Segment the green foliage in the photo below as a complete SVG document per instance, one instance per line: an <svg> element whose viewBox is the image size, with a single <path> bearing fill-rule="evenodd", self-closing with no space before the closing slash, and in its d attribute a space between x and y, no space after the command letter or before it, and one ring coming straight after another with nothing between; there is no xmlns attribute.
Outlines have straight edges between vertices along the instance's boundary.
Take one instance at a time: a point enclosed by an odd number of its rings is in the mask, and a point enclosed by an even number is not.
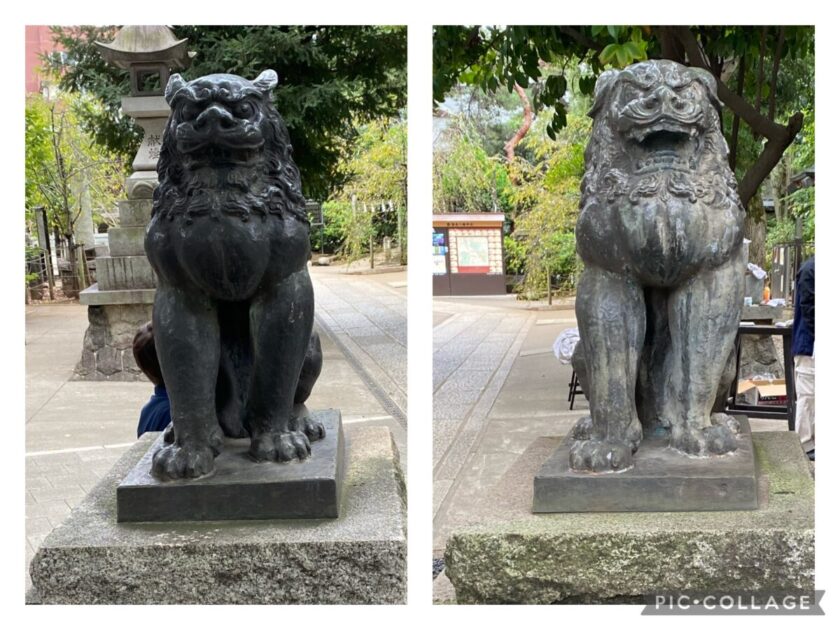
<svg viewBox="0 0 840 630"><path fill-rule="evenodd" d="M362 258L370 252L370 239L375 238L374 215L373 208L370 208L354 199L343 208L342 228L342 244L339 252L343 258L349 262Z"/></svg>
<svg viewBox="0 0 840 630"><path fill-rule="evenodd" d="M25 112L25 205L27 210L47 203L47 199L42 193L39 186L44 167L52 158L52 149L50 127L50 115L48 107L37 96L27 101Z"/></svg>
<svg viewBox="0 0 840 630"><path fill-rule="evenodd" d="M97 110L97 102L88 96L65 95L54 101L47 101L38 95L27 99L25 114L26 122L26 153L25 158L26 180L26 205L28 211L37 206L45 206L50 227L57 227L67 238L72 240L75 223L81 213L82 193L89 194L95 221L100 222L99 213L113 211L117 200L122 196L126 165L121 156L107 150L96 144L80 123L81 112Z"/></svg>
<svg viewBox="0 0 840 630"><path fill-rule="evenodd" d="M446 96L456 111L445 113L448 117L455 113L454 119L448 120L450 129L455 128L455 134L460 134L468 130L471 137L477 141L488 156L503 156L505 144L520 126L522 117L522 104L517 94L500 91L490 95L475 86L458 85Z"/></svg>
<svg viewBox="0 0 840 630"><path fill-rule="evenodd" d="M584 151L590 128L589 118L570 113L567 126L558 133L556 141L550 141L546 130L550 124L551 111L545 111L540 116L524 142L534 157L531 162L518 158L511 166L511 177L517 184L512 195L512 201L515 208L515 237L524 247L526 255L524 264L525 280L522 289L528 296L541 295L546 290L547 276L566 287L574 286L579 268L575 247L574 229L577 218L580 195L579 189L585 166Z"/></svg>
<svg viewBox="0 0 840 630"><path fill-rule="evenodd" d="M566 123L567 108L563 100L569 87L589 96L594 92L595 78L607 65L622 66L646 58L650 34L649 27L588 26L584 27L532 26L481 27L477 26L437 26L434 32L434 69L433 92L435 101L441 102L448 91L458 83L477 86L489 94L501 89L512 91L516 83L524 88L533 87L532 94L534 109L552 108L554 113L545 129L551 139ZM576 75L577 85L571 85L566 71L579 64L587 66L594 75ZM553 64L557 71L544 75L545 64Z"/></svg>
<svg viewBox="0 0 840 630"><path fill-rule="evenodd" d="M345 183L342 191L345 196L355 194L358 198L380 202L389 200L403 208L406 204L407 178L407 123L404 118L397 120L378 120L365 125L361 129L351 157L340 167Z"/></svg>
<svg viewBox="0 0 840 630"><path fill-rule="evenodd" d="M813 104L813 70L814 28L809 26L547 26L442 26L435 29L434 60L434 99L439 103L451 88L459 83L477 87L490 94L502 89L511 92L516 84L531 91L534 112L553 107L553 115L545 131L551 139L566 125L569 93L592 94L597 76L607 67L619 68L645 58L667 58L687 64L689 57L682 35L685 28L713 74L721 80L725 77L730 91L742 93L741 104L752 108L752 115L744 118L736 138L732 139L733 117L730 112L725 112L724 131L738 159L734 169L740 182L746 181L744 194L752 196L774 162L765 162L753 171L764 145L752 124L759 120L767 124L779 114L790 115ZM745 81L741 88L736 87L738 72L731 71L734 63L741 64L745 71ZM777 52L780 72L773 73ZM589 72L580 73L579 68L587 68Z"/></svg>
<svg viewBox="0 0 840 630"><path fill-rule="evenodd" d="M527 258L527 249L525 243L517 239L511 235L505 235L503 244L504 248L504 254L505 274L520 275L525 273Z"/></svg>
<svg viewBox="0 0 840 630"><path fill-rule="evenodd" d="M400 251L404 258L406 250L407 166L407 122L404 118L378 120L361 126L352 153L338 167L345 185L333 194L331 204L324 204L326 228L341 241L341 254L349 260L357 259L369 252L371 236L376 244L386 236L401 236Z"/></svg>
<svg viewBox="0 0 840 630"><path fill-rule="evenodd" d="M324 198L343 183L339 169L340 159L351 151L359 125L381 118L394 117L406 104L406 28L401 26L176 26L172 28L178 38L189 37L189 49L197 53L191 66L181 74L188 80L207 74L225 72L252 78L268 67L277 71L280 83L272 96L289 129L305 194L313 198ZM55 56L50 65L61 74L59 86L63 89L94 94L105 104L104 110L81 112L80 121L97 142L127 157L133 156L139 144L140 132L128 119L120 114L120 98L129 93L128 72L105 64L92 42L112 40L116 27L54 28L55 37L67 53L69 60L65 65Z"/></svg>
<svg viewBox="0 0 840 630"><path fill-rule="evenodd" d="M455 124L450 127L447 139L434 155L433 172L433 205L436 212L470 212L505 211L510 209L511 183L501 157L488 155L473 130L466 124Z"/></svg>

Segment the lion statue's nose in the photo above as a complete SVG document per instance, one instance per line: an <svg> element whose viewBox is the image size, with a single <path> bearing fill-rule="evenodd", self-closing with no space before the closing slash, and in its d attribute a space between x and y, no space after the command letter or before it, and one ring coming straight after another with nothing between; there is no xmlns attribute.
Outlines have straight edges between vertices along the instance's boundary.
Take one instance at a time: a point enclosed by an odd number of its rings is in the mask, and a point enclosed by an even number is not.
<svg viewBox="0 0 840 630"><path fill-rule="evenodd" d="M228 129L234 127L236 122L230 111L226 108L215 103L203 111L197 118L194 127L198 130L202 130L206 128Z"/></svg>

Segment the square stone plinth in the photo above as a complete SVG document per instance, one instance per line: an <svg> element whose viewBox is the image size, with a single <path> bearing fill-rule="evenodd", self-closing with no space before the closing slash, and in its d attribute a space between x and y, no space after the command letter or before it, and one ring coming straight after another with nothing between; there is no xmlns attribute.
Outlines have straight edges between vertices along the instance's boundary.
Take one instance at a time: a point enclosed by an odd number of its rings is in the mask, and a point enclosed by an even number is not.
<svg viewBox="0 0 840 630"><path fill-rule="evenodd" d="M740 415L741 432L738 437L736 451L724 455L700 458L688 456L668 446L669 434L645 437L634 457L634 468L621 472L589 473L570 470L569 452L572 441L568 438L546 461L534 479L533 511L537 513L564 512L691 511L747 510L758 508L757 480L754 452L749 423L746 417Z"/></svg>
<svg viewBox="0 0 840 630"><path fill-rule="evenodd" d="M270 462L255 463L248 455L250 439L226 439L223 449L215 459L214 472L199 479L161 481L151 474L153 454L164 446L162 434L117 487L117 521L124 522L198 521L296 518L336 518L339 513L344 444L340 413L337 409L311 412L312 417L323 424L326 437L312 443L312 454L308 459L281 464Z"/></svg>
<svg viewBox="0 0 840 630"><path fill-rule="evenodd" d="M759 507L755 510L710 512L626 512L533 514L533 479L542 463L559 446L561 438L538 438L510 467L501 479L472 498L470 514L461 514L446 543L446 571L460 603L640 603L655 594L682 592L810 592L814 589L814 483L797 435L792 432L759 432L752 434L759 477Z"/></svg>
<svg viewBox="0 0 840 630"><path fill-rule="evenodd" d="M340 513L336 519L144 523L118 523L116 517L116 487L148 450L155 434L140 439L59 527L47 536L29 567L33 585L32 601L48 604L355 604L397 604L405 602L406 568L405 494L397 452L387 427L348 426L345 430L346 465Z"/></svg>

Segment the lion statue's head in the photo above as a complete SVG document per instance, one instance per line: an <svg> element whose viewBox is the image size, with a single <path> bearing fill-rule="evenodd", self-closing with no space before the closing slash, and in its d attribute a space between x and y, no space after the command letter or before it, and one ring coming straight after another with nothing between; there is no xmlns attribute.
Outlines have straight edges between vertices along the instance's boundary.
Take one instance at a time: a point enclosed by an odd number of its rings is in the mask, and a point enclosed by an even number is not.
<svg viewBox="0 0 840 630"><path fill-rule="evenodd" d="M593 119L593 129L586 153L587 168L582 185L582 208L591 197L605 197L608 203L626 195L631 204L638 204L643 198L677 196L693 203L700 199L706 206L717 207L738 202L735 179L727 164L728 147L721 132L718 110L721 104L717 97L715 79L705 70L687 67L669 60L652 60L637 63L621 70L610 70L601 74L596 83L594 104L589 114Z"/></svg>
<svg viewBox="0 0 840 630"><path fill-rule="evenodd" d="M246 222L253 214L264 218L271 214L288 214L306 222L299 172L293 160L288 131L271 101L271 92L277 84L277 73L267 69L252 81L234 75L215 74L187 82L179 74L172 75L165 89L165 97L172 111L164 132L158 165L159 185L154 194L153 216L159 213L170 220L183 215L189 224L196 215L236 215Z"/></svg>

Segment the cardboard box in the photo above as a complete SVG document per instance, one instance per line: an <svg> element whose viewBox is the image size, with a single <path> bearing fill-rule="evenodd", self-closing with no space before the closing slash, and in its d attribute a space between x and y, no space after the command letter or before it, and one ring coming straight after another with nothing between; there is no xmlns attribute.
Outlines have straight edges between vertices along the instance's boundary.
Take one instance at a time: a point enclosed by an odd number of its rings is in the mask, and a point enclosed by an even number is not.
<svg viewBox="0 0 840 630"><path fill-rule="evenodd" d="M737 396L740 403L745 404L763 406L785 406L787 403L787 397L786 384L784 379L775 379L771 380L740 380L738 384Z"/></svg>

